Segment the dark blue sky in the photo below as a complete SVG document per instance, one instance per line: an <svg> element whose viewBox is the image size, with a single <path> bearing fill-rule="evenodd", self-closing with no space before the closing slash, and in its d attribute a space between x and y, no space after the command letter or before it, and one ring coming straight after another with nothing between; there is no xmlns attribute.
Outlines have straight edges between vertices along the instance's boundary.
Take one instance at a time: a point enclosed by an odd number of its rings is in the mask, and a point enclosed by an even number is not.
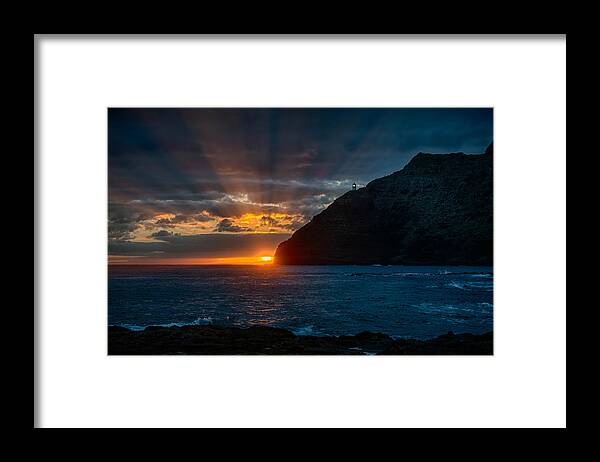
<svg viewBox="0 0 600 462"><path fill-rule="evenodd" d="M482 153L493 138L493 109L344 109L108 109L109 211L109 251L114 260L124 262L132 257L173 258L213 258L272 251L276 245L349 188L353 182L363 185L374 179L399 170L419 151L443 154L451 152Z"/></svg>

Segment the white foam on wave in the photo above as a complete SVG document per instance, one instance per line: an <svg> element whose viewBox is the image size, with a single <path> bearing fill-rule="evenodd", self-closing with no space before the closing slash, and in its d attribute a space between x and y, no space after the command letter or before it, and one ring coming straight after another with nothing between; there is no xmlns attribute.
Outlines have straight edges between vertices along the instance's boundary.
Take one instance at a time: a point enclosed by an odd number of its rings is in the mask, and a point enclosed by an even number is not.
<svg viewBox="0 0 600 462"><path fill-rule="evenodd" d="M315 335L314 329L314 325L307 325L309 326L304 326L299 328L293 329L291 329L294 334L297 335L301 336L305 335L306 336L311 335Z"/></svg>
<svg viewBox="0 0 600 462"><path fill-rule="evenodd" d="M118 325L119 327L123 327L133 331L140 331L144 330L146 326L143 326L132 324L123 323Z"/></svg>
<svg viewBox="0 0 600 462"><path fill-rule="evenodd" d="M493 277L493 273L488 273L454 272L446 270L441 270L437 272L416 272L404 271L387 273L385 272L361 272L345 273L344 276L359 277L368 277L366 276L375 277L420 277L427 278L449 276L463 276L488 279Z"/></svg>
<svg viewBox="0 0 600 462"><path fill-rule="evenodd" d="M213 323L213 321L211 317L200 317L195 320L191 322L176 322L165 324L161 324L161 326L168 327L182 327L188 325L209 325Z"/></svg>
<svg viewBox="0 0 600 462"><path fill-rule="evenodd" d="M467 291L476 290L489 291L493 290L493 286L491 283L483 282L468 282L460 283L455 281L452 281L445 286L449 287Z"/></svg>
<svg viewBox="0 0 600 462"><path fill-rule="evenodd" d="M142 325L130 324L124 323L118 325L121 327L123 327L133 331L143 331L147 327L151 326L168 327L180 327L192 325L209 325L213 324L213 319L210 317L199 317L193 321L183 322L176 322L160 324L154 323L146 325Z"/></svg>

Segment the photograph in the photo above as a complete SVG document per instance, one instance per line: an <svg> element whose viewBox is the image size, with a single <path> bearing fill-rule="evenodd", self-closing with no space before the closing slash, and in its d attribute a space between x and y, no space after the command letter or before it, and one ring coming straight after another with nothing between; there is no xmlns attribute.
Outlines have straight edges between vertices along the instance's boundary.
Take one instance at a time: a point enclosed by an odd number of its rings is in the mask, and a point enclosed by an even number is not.
<svg viewBox="0 0 600 462"><path fill-rule="evenodd" d="M108 172L108 262L107 355L493 355L494 319L494 108L485 107L107 107Z"/></svg>

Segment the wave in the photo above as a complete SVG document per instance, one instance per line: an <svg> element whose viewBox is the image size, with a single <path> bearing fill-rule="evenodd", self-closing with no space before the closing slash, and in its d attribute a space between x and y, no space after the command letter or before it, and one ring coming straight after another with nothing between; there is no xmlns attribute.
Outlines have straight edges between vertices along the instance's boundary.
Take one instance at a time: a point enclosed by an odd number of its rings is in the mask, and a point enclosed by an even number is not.
<svg viewBox="0 0 600 462"><path fill-rule="evenodd" d="M454 288L462 290L471 291L476 290L489 291L493 291L493 284L485 282L460 282L452 281L446 285L447 287Z"/></svg>
<svg viewBox="0 0 600 462"><path fill-rule="evenodd" d="M164 324L156 323L152 323L147 325L143 325L131 324L125 323L117 324L117 326L126 328L130 330L137 331L143 331L147 327L151 326L168 327L182 327L192 325L212 325L214 320L210 317L200 317L192 321L180 322L162 323Z"/></svg>
<svg viewBox="0 0 600 462"><path fill-rule="evenodd" d="M295 335L304 336L311 336L316 334L314 330L314 326L313 325L310 325L301 327L297 328L294 328L290 329Z"/></svg>
<svg viewBox="0 0 600 462"><path fill-rule="evenodd" d="M429 277L452 276L461 276L459 275L467 276L485 278L493 278L493 273L487 272L457 272L442 271L438 272L398 272L390 273L368 272L363 272L345 273L344 276L357 277L369 276L380 277Z"/></svg>
<svg viewBox="0 0 600 462"><path fill-rule="evenodd" d="M357 277L369 276L380 277L393 277L422 276L434 276L438 274L430 273L407 272L387 273L360 272L354 273L345 273L344 276Z"/></svg>

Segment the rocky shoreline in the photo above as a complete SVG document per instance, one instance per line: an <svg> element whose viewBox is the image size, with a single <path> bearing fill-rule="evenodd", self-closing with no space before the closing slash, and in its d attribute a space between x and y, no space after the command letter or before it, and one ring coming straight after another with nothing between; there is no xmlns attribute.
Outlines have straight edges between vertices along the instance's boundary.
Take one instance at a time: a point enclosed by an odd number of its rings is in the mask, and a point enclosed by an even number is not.
<svg viewBox="0 0 600 462"><path fill-rule="evenodd" d="M450 333L428 340L403 339L395 340L386 334L366 332L351 336L299 336L285 329L259 326L247 328L212 326L191 326L171 327L150 326L141 331L134 331L123 327L108 326L108 355L361 355L368 354L393 355L493 355L493 332L488 332L480 335L467 333L463 334Z"/></svg>

